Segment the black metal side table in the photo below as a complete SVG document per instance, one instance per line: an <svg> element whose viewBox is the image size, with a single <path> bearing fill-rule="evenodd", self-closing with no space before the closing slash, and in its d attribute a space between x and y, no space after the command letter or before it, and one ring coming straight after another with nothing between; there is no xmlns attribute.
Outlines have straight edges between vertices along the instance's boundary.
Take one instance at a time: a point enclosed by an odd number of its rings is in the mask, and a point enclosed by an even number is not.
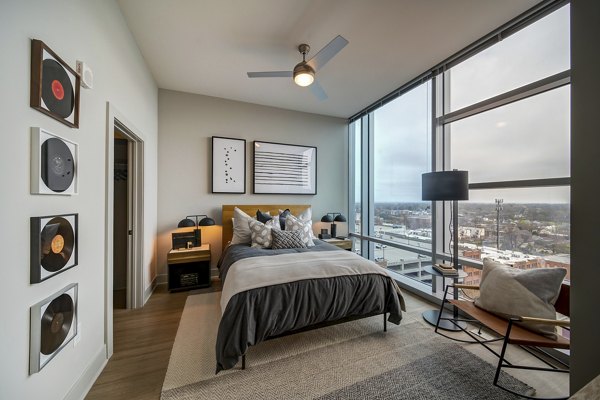
<svg viewBox="0 0 600 400"><path fill-rule="evenodd" d="M459 279L463 279L469 275L461 269L458 272L458 276L453 276L443 275L431 266L425 266L424 270L432 275L432 292L436 293L436 280L438 277L442 277L442 290L445 290L446 284L446 279L451 279L457 284ZM439 328L444 330L453 331L458 331L466 327L466 323L459 321L440 320ZM425 321L434 326L437 324L439 314L439 310L430 310L423 312L422 316ZM452 314L445 312L442 315L443 318L452 318L456 319L458 316L458 310L454 307L454 313ZM454 325L458 323L458 326Z"/></svg>

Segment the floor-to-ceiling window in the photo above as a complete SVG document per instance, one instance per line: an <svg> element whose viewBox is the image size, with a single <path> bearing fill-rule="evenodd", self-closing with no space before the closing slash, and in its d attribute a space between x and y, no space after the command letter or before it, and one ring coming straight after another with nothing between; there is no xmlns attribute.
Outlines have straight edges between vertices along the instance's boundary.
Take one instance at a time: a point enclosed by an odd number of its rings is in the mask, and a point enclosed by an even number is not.
<svg viewBox="0 0 600 400"><path fill-rule="evenodd" d="M461 255L466 259L479 260L488 257L520 269L547 267L564 267L570 270L570 209L569 205L570 173L570 86L567 79L570 66L569 55L569 9L567 5L540 19L492 46L447 70L444 77L449 96L445 104L447 122L443 126L444 142L448 149L450 167L469 171L470 201L459 203L459 243ZM469 275L466 283L477 284L480 279L479 265L464 266Z"/></svg>
<svg viewBox="0 0 600 400"><path fill-rule="evenodd" d="M421 174L433 170L461 169L469 171L470 200L459 204L459 253L470 283L478 283L482 258L490 257L517 268L569 267L570 119L569 5L554 1L482 41L480 47L470 48L434 68L351 119L350 127L352 186L350 208L355 211L349 228L357 241L355 250L402 276L408 284L427 289L420 284L430 284L432 278L426 270L434 257L437 261L448 260L448 207L421 201Z"/></svg>

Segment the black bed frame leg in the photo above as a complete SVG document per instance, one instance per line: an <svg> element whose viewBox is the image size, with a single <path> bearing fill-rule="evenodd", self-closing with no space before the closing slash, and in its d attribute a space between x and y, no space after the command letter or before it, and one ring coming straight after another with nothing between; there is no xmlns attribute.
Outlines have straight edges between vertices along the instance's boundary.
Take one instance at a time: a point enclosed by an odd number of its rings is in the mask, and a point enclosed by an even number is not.
<svg viewBox="0 0 600 400"><path fill-rule="evenodd" d="M246 364L246 358L245 354L243 355L242 356L242 370L245 370Z"/></svg>
<svg viewBox="0 0 600 400"><path fill-rule="evenodd" d="M383 316L384 318L384 332L387 332L387 317L386 319L387 314L384 312Z"/></svg>

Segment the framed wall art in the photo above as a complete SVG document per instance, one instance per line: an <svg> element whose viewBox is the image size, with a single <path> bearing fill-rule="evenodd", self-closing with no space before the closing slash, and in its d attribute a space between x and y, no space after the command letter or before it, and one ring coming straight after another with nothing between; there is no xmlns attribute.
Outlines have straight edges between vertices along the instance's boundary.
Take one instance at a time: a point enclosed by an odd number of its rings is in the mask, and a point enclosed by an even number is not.
<svg viewBox="0 0 600 400"><path fill-rule="evenodd" d="M30 106L35 109L73 128L79 128L80 76L42 41L32 38L31 46Z"/></svg>
<svg viewBox="0 0 600 400"><path fill-rule="evenodd" d="M243 139L236 139L213 136L212 139L212 193L225 193L244 194L246 191L245 187L246 179L246 141Z"/></svg>
<svg viewBox="0 0 600 400"><path fill-rule="evenodd" d="M317 191L317 147L284 144L258 141L254 141L254 194L298 194L315 195Z"/></svg>
<svg viewBox="0 0 600 400"><path fill-rule="evenodd" d="M29 375L37 373L55 357L77 334L77 313L78 283L73 283L32 306L30 310L30 356Z"/></svg>

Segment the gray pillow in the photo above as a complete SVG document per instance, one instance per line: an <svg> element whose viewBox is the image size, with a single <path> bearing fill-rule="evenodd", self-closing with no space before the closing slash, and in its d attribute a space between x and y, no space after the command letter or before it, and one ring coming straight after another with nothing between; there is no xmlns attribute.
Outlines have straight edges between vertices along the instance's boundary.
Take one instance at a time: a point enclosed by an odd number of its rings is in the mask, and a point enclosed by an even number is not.
<svg viewBox="0 0 600 400"><path fill-rule="evenodd" d="M272 242L272 231L273 227L270 220L265 224L261 222L256 220L250 219L248 222L251 235L251 247L260 248L271 248Z"/></svg>
<svg viewBox="0 0 600 400"><path fill-rule="evenodd" d="M300 231L284 231L273 229L272 232L272 248L275 249L302 248L306 248L307 246L303 240Z"/></svg>
<svg viewBox="0 0 600 400"><path fill-rule="evenodd" d="M519 270L486 258L483 262L483 268L480 286L480 297L475 300L475 305L485 310L504 317L521 316L556 319L556 312L554 306L560 292L561 285L566 274L566 269L560 268L544 268L525 270ZM556 340L556 331L554 326L542 324L521 324L526 328Z"/></svg>

